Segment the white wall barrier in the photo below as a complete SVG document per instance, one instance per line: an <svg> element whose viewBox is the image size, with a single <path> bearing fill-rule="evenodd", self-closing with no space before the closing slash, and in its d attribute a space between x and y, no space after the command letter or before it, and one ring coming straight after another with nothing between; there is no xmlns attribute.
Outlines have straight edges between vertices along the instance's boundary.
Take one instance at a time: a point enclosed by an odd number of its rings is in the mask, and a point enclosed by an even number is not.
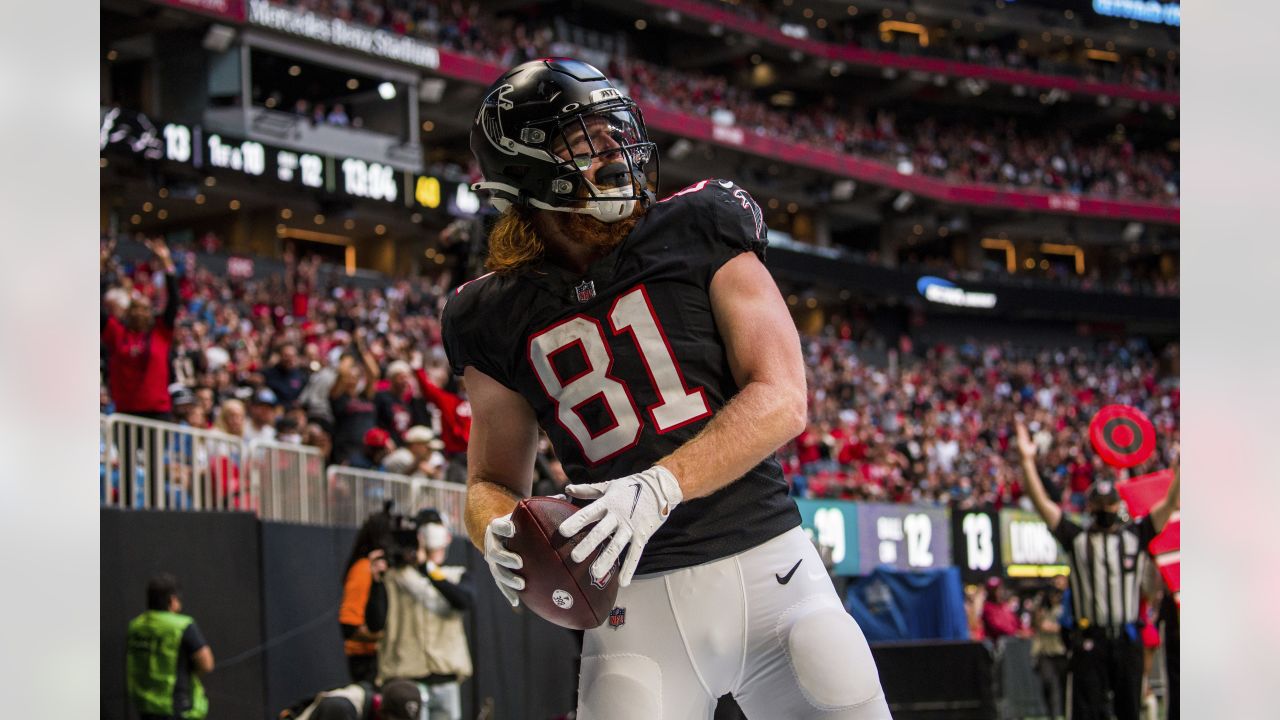
<svg viewBox="0 0 1280 720"><path fill-rule="evenodd" d="M357 526L390 499L399 513L411 514L428 507L442 511L455 534L462 534L465 488L457 484L342 466L325 467L321 451L311 446L258 440L248 441L231 435L121 414L101 416L100 455L100 502L104 507L180 510L241 510L254 512L264 519L309 524Z"/></svg>

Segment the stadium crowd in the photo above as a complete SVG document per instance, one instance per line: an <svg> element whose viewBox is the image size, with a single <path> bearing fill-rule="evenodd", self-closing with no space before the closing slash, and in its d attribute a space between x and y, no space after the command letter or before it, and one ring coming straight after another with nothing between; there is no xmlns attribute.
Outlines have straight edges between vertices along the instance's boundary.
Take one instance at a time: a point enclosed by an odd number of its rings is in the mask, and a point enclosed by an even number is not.
<svg viewBox="0 0 1280 720"><path fill-rule="evenodd" d="M988 122L928 119L908 122L889 111L851 104L832 94L789 108L771 106L725 78L655 65L615 52L606 70L640 103L703 116L731 112L733 124L759 135L807 144L821 150L841 152L888 164L903 172L921 173L959 183L991 184L1009 188L1052 191L1120 199L1177 203L1179 195L1179 169L1174 155L1161 149L1141 149L1125 136L1087 141L1064 130L1045 132L1023 127L1013 118ZM271 0L277 2L423 39L506 66L549 55L579 54L584 50L558 38L550 22L525 22L482 15L478 4L424 0Z"/></svg>
<svg viewBox="0 0 1280 720"><path fill-rule="evenodd" d="M470 418L464 390L446 367L437 319L452 280L448 271L429 279L398 279L370 289L355 288L341 276L323 274L317 259L286 257L287 273L260 280L223 277L201 267L194 252L168 249L161 238L145 239L151 258L122 260L109 240L101 245L104 333L100 411L136 414L241 436L313 445L333 463L461 482ZM1084 491L1103 467L1088 446L1087 422L1101 405L1119 403L1141 407L1156 425L1162 446L1148 465L1163 467L1178 439L1179 390L1169 356L1157 356L1139 342L1101 343L1091 349L1023 350L1007 344L914 347L908 335L890 344L861 321L833 317L822 334L803 338L809 375L811 425L779 454L796 495L960 506L1013 504L1021 498L1012 421L1021 412L1030 422L1048 485L1069 507L1082 507ZM543 439L539 492L555 492L568 481ZM138 316L164 308L143 346ZM863 356L888 357L887 346L894 345L890 366L865 363ZM150 364L151 351L170 361Z"/></svg>
<svg viewBox="0 0 1280 720"><path fill-rule="evenodd" d="M721 3L706 3L779 28L785 23L793 27L802 28L803 36L825 42L912 55L922 55L1001 68L1032 70L1040 73L1076 77L1090 81L1121 84L1152 90L1178 90L1178 63L1167 56L1165 60L1135 56L1120 62L1092 60L1083 51L1092 47L1092 42L1068 43L1059 38L1060 45L1050 48L1035 48L1024 40L1018 42L972 41L938 27L930 28L928 43L921 44L917 35L907 32L885 34L878 30L858 29L853 16L821 24L808 18L802 23L777 11L776 3L729 0ZM1078 34L1082 37L1087 32L1082 28Z"/></svg>
<svg viewBox="0 0 1280 720"><path fill-rule="evenodd" d="M915 348L907 336L899 340L896 371L867 364L859 359L859 346L877 341L872 331L859 332L857 323L835 317L821 336L803 338L809 376L810 426L780 453L797 495L962 507L1003 507L1020 503L1023 495L1013 430L1015 417L1025 415L1037 446L1047 488L1066 508L1082 509L1088 484L1112 473L1089 447L1088 422L1101 406L1115 403L1137 406L1151 418L1160 441L1150 461L1131 470L1133 476L1167 466L1178 441L1179 392L1176 374L1168 370L1176 347L1158 357L1140 341L1098 343L1094 348L1026 349L1008 343L944 345Z"/></svg>

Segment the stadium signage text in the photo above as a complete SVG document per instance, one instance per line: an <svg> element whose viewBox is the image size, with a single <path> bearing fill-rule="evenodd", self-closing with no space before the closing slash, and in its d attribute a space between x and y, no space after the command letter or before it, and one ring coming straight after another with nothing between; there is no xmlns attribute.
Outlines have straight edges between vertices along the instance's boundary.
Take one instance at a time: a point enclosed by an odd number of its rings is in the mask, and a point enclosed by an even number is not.
<svg viewBox="0 0 1280 720"><path fill-rule="evenodd" d="M1067 557L1043 520L1035 513L1022 510L1006 508L1000 512L1003 551L1006 574L1011 577L1048 577L1068 573Z"/></svg>
<svg viewBox="0 0 1280 720"><path fill-rule="evenodd" d="M953 510L951 515L952 543L954 554L954 563L959 569L964 582L979 583L989 577L1003 575L999 519L993 511L981 509Z"/></svg>
<svg viewBox="0 0 1280 720"><path fill-rule="evenodd" d="M395 61L430 69L438 69L440 62L439 49L408 36L400 36L385 30L368 28L335 18L324 17L311 12L273 4L267 0L249 0L248 22L262 27L281 32Z"/></svg>
<svg viewBox="0 0 1280 720"><path fill-rule="evenodd" d="M1180 3L1162 3L1155 0L1093 0L1092 5L1093 9L1097 14L1111 17L1115 17L1151 23L1160 23L1180 28Z"/></svg>
<svg viewBox="0 0 1280 720"><path fill-rule="evenodd" d="M989 309L995 307L997 299L995 294L990 293L966 291L947 280L932 276L923 276L917 282L917 289L928 301L958 307Z"/></svg>
<svg viewBox="0 0 1280 720"><path fill-rule="evenodd" d="M903 570L917 570L951 566L950 528L946 509L939 508L877 503L858 503L857 508L861 573L866 573L878 566L886 565Z"/></svg>
<svg viewBox="0 0 1280 720"><path fill-rule="evenodd" d="M850 576L860 574L856 503L844 501L797 499L796 503L801 513L802 526L826 561L828 557L835 575Z"/></svg>

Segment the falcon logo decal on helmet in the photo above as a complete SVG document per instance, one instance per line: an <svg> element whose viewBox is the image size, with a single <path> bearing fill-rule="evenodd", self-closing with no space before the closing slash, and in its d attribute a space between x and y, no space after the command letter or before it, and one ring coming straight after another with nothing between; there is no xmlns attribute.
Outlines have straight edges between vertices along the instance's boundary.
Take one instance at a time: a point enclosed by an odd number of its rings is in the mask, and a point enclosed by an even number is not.
<svg viewBox="0 0 1280 720"><path fill-rule="evenodd" d="M514 149L515 142L502 136L500 111L513 109L514 104L505 97L514 87L508 84L493 89L482 104L474 124L481 128L486 138L497 150L509 155L516 155L518 151ZM494 108L492 112L484 112L490 105Z"/></svg>

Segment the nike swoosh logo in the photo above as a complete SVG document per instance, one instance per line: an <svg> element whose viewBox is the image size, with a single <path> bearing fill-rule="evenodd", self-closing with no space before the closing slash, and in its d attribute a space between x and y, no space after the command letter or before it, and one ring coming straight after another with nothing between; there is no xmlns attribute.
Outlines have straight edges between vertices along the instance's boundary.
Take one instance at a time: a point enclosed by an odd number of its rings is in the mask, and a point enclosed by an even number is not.
<svg viewBox="0 0 1280 720"><path fill-rule="evenodd" d="M795 564L785 576L777 575L775 573L775 577L778 583L784 585L788 583L802 562L803 558Z"/></svg>
<svg viewBox="0 0 1280 720"><path fill-rule="evenodd" d="M641 486L638 482L633 485L635 489L635 495L633 499L633 503L628 517L632 517L637 506L638 502L641 492Z"/></svg>

